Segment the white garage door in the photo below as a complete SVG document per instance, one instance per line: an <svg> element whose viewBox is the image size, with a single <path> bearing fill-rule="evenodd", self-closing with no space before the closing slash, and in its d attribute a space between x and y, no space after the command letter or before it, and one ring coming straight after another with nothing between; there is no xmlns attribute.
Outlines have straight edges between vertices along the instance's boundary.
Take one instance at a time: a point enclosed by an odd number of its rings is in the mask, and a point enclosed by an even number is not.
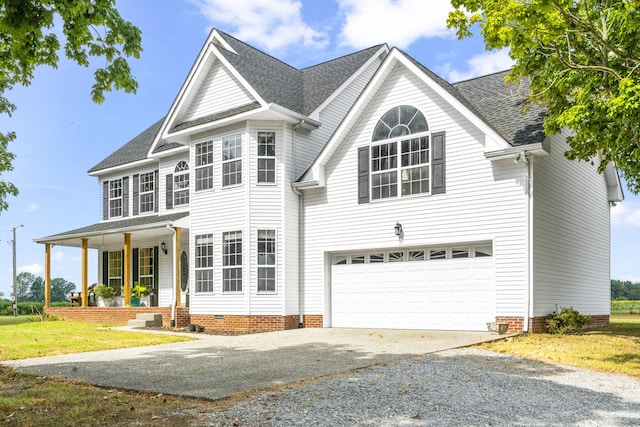
<svg viewBox="0 0 640 427"><path fill-rule="evenodd" d="M384 255L385 262L370 262L367 254L365 263L340 263L332 265L331 284L331 323L334 327L379 328L457 330L486 330L486 322L495 321L494 265L492 256L473 257L472 249L467 258L451 258L451 249L447 249L448 256L441 259L410 261L405 260L398 262L388 262L388 254ZM353 259L361 262L360 255ZM351 259L349 254L344 259Z"/></svg>

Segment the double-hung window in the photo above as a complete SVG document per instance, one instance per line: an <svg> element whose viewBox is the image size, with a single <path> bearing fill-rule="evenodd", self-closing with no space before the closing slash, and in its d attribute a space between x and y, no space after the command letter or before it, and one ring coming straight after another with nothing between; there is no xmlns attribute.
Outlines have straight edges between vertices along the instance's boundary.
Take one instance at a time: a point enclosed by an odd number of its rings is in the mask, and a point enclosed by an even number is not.
<svg viewBox="0 0 640 427"><path fill-rule="evenodd" d="M429 192L429 180L430 176L429 167L429 136L423 136L414 138L401 140L401 194L404 196Z"/></svg>
<svg viewBox="0 0 640 427"><path fill-rule="evenodd" d="M275 142L275 132L258 132L257 137L258 158L257 159L257 183L275 183L276 173Z"/></svg>
<svg viewBox="0 0 640 427"><path fill-rule="evenodd" d="M113 251L108 253L108 286L117 289L117 295L121 295L122 281L122 276L123 262L122 251Z"/></svg>
<svg viewBox="0 0 640 427"><path fill-rule="evenodd" d="M222 267L223 271L223 292L242 292L242 231L223 232L223 263Z"/></svg>
<svg viewBox="0 0 640 427"><path fill-rule="evenodd" d="M148 289L152 289L154 285L154 248L138 248L138 281L139 283L148 287Z"/></svg>
<svg viewBox="0 0 640 427"><path fill-rule="evenodd" d="M276 291L276 234L275 230L258 230L257 243L257 266L258 264L257 277L258 281L257 286L258 293L272 293Z"/></svg>
<svg viewBox="0 0 640 427"><path fill-rule="evenodd" d="M242 184L242 134L233 134L235 135L227 136L222 138L222 186L224 187Z"/></svg>
<svg viewBox="0 0 640 427"><path fill-rule="evenodd" d="M371 147L371 167L372 199L379 199L383 198L396 197L398 189L397 182L397 169L398 165L397 156L397 142L393 142L377 145Z"/></svg>
<svg viewBox="0 0 640 427"><path fill-rule="evenodd" d="M155 187L154 176L154 172L140 174L139 179L139 193L140 213L146 213L154 211L154 195Z"/></svg>
<svg viewBox="0 0 640 427"><path fill-rule="evenodd" d="M174 170L173 180L174 180L173 194L174 200L174 206L178 206L185 205L189 203L189 167L188 163L184 161L179 161Z"/></svg>
<svg viewBox="0 0 640 427"><path fill-rule="evenodd" d="M207 141L205 142L197 143L195 146L195 191L201 191L213 188L213 141Z"/></svg>
<svg viewBox="0 0 640 427"><path fill-rule="evenodd" d="M213 292L213 235L211 234L195 235L195 275L196 273L195 283L196 293Z"/></svg>
<svg viewBox="0 0 640 427"><path fill-rule="evenodd" d="M109 181L109 218L120 217L123 215L122 209L123 203L123 179L115 179Z"/></svg>

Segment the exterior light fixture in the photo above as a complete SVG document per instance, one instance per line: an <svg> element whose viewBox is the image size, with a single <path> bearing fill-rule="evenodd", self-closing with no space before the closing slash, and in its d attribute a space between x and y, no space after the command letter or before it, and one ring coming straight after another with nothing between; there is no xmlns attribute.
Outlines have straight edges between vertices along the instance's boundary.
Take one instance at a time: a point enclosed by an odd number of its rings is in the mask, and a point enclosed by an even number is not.
<svg viewBox="0 0 640 427"><path fill-rule="evenodd" d="M394 227L394 231L396 236L400 237L403 233L403 228L402 226L398 221Z"/></svg>
<svg viewBox="0 0 640 427"><path fill-rule="evenodd" d="M167 248L165 243L164 240L161 244L160 249L161 247L161 249L164 253L166 255L168 251L167 252Z"/></svg>

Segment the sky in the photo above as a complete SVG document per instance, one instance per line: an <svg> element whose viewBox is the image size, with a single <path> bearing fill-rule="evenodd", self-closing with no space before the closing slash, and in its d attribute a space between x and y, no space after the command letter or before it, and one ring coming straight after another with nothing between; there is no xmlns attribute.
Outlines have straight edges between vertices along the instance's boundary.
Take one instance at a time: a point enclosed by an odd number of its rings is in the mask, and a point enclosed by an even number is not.
<svg viewBox="0 0 640 427"><path fill-rule="evenodd" d="M99 222L101 218L100 191L97 178L88 175L88 170L166 114L212 27L220 29L298 68L314 65L380 43L400 48L448 81L453 82L507 69L512 65L506 51L486 52L480 35L460 42L444 23L450 7L448 0L235 0L118 0L116 4L122 16L141 28L143 51L140 59L129 61L139 87L136 95L119 92L107 92L105 102L97 106L90 99L93 71L66 60L63 53L57 70L48 67L37 69L31 86L14 88L7 96L18 108L11 117L0 116L0 130L17 132L17 139L8 147L16 156L13 171L2 174L0 179L15 183L21 194L8 198L9 209L0 213L0 291L8 298L12 288L12 229L16 226L16 272L27 272L44 277L44 245L38 245L32 240ZM626 200L611 210L611 278L640 282L638 247L640 240L640 198L625 190ZM51 278L61 277L81 287L81 250L56 246L52 249ZM97 252L90 249L89 266L89 284L97 280Z"/></svg>

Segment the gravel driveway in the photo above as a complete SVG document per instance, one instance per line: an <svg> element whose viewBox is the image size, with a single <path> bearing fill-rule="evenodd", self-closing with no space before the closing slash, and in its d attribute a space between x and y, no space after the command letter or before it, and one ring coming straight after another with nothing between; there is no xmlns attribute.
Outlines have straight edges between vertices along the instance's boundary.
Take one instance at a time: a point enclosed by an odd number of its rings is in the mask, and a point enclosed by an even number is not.
<svg viewBox="0 0 640 427"><path fill-rule="evenodd" d="M521 359L472 348L453 350L366 368L337 377L298 384L281 391L263 392L217 413L194 414L201 417L192 425L205 426L475 426L640 426L640 382L626 376L606 374Z"/></svg>

